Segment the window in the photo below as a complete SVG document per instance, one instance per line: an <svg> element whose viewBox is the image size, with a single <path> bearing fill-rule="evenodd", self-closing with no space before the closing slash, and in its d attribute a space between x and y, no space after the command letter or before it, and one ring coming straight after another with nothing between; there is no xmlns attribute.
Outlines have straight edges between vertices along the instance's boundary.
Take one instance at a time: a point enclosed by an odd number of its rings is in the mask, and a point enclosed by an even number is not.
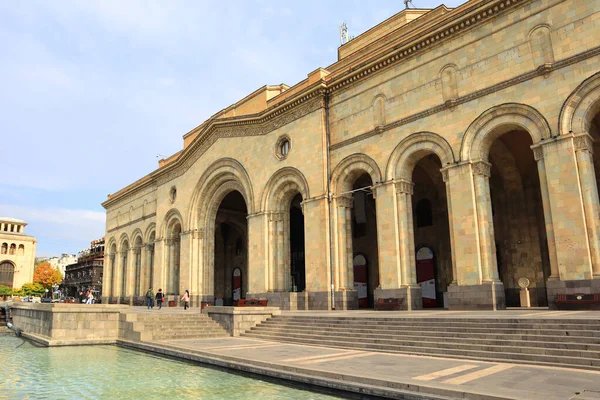
<svg viewBox="0 0 600 400"><path fill-rule="evenodd" d="M8 250L8 246L7 243L3 243L1 247L0 254L7 254Z"/></svg>
<svg viewBox="0 0 600 400"><path fill-rule="evenodd" d="M11 255L15 255L16 253L16 246L13 242L13 244L11 244L9 254Z"/></svg>
<svg viewBox="0 0 600 400"><path fill-rule="evenodd" d="M288 155L290 148L290 143L288 140L284 140L280 147L282 156L285 157Z"/></svg>
<svg viewBox="0 0 600 400"><path fill-rule="evenodd" d="M23 254L24 256L24 249L25 249L24 245L20 244L22 245L19 245L18 250L18 255L22 256Z"/></svg>
<svg viewBox="0 0 600 400"><path fill-rule="evenodd" d="M431 226L433 225L431 203L426 199L422 199L417 203L416 210L417 228Z"/></svg>
<svg viewBox="0 0 600 400"><path fill-rule="evenodd" d="M0 266L0 285L2 285L7 286L11 288L13 287L14 271L14 266L12 263L8 262L3 262Z"/></svg>

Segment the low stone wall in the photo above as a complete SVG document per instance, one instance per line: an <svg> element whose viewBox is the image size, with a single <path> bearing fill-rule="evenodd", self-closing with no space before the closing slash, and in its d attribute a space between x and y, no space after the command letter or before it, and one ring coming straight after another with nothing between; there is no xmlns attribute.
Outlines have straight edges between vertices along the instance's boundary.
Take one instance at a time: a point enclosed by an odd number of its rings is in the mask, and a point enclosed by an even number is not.
<svg viewBox="0 0 600 400"><path fill-rule="evenodd" d="M237 336L269 318L274 315L280 315L282 311L277 307L242 307L220 306L211 306L203 309L202 312L208 314L213 320L217 322L225 328L230 335Z"/></svg>
<svg viewBox="0 0 600 400"><path fill-rule="evenodd" d="M129 307L114 305L84 305L59 303L49 304L14 303L11 307L14 325L22 330L23 336L48 346L116 343L119 335L119 315Z"/></svg>

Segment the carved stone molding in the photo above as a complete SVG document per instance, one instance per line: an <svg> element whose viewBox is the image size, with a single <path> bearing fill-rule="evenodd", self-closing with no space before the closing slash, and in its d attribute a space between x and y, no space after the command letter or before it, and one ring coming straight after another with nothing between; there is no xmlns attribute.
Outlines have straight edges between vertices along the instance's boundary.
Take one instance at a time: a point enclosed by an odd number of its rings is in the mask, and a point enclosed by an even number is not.
<svg viewBox="0 0 600 400"><path fill-rule="evenodd" d="M538 146L531 149L533 150L534 158L537 161L541 160L544 158L544 154L542 146Z"/></svg>
<svg viewBox="0 0 600 400"><path fill-rule="evenodd" d="M404 180L400 180L395 183L395 185L396 193L401 194L406 194L413 195L413 193L414 183L409 181Z"/></svg>
<svg viewBox="0 0 600 400"><path fill-rule="evenodd" d="M353 199L352 195L348 194L347 194L336 197L336 203L338 207L345 208L352 208L353 206Z"/></svg>
<svg viewBox="0 0 600 400"><path fill-rule="evenodd" d="M483 161L479 161L472 164L472 168L474 176L475 175L482 175L489 178L491 175L491 164L487 162Z"/></svg>
<svg viewBox="0 0 600 400"><path fill-rule="evenodd" d="M441 170L442 178L443 182L447 183L449 180L449 174L448 169L443 169Z"/></svg>
<svg viewBox="0 0 600 400"><path fill-rule="evenodd" d="M585 134L583 135L574 137L574 142L575 150L578 151L587 151L591 153L593 152L593 141L589 135Z"/></svg>

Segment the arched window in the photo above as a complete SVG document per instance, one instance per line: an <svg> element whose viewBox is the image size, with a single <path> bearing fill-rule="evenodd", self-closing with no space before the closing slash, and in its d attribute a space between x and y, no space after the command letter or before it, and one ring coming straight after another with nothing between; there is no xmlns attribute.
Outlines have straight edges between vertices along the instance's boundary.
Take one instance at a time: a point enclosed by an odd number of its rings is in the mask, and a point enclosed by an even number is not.
<svg viewBox="0 0 600 400"><path fill-rule="evenodd" d="M416 208L417 228L429 226L433 225L432 216L432 210L430 201L426 199L421 199L417 204Z"/></svg>
<svg viewBox="0 0 600 400"><path fill-rule="evenodd" d="M0 253L3 254L7 254L8 250L8 245L7 243L3 243L1 247Z"/></svg>
<svg viewBox="0 0 600 400"><path fill-rule="evenodd" d="M3 262L0 266L0 285L2 285L7 286L12 288L13 286L14 272L14 266L12 263L8 262Z"/></svg>
<svg viewBox="0 0 600 400"><path fill-rule="evenodd" d="M21 244L20 246L19 244L18 251L18 255L22 256L23 254L24 256L24 250L25 248L23 244Z"/></svg>
<svg viewBox="0 0 600 400"><path fill-rule="evenodd" d="M13 242L13 244L11 244L9 254L11 255L15 255L16 253L16 246Z"/></svg>

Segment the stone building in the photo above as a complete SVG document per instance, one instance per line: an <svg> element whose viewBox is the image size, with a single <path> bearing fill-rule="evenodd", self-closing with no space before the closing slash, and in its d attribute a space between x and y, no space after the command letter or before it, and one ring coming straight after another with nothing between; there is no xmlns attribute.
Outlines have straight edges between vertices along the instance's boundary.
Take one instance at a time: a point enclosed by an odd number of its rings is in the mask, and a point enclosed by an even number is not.
<svg viewBox="0 0 600 400"><path fill-rule="evenodd" d="M75 263L66 266L64 278L62 283L63 291L67 296L76 296L83 291L92 290L97 298L101 296L102 288L104 257L104 238L91 241L90 247L78 253Z"/></svg>
<svg viewBox="0 0 600 400"><path fill-rule="evenodd" d="M24 234L24 229L27 224L25 221L11 218L0 218L0 285L7 286L13 288L19 288L24 284L33 281L34 265L37 240L34 237Z"/></svg>
<svg viewBox="0 0 600 400"><path fill-rule="evenodd" d="M371 306L377 298L402 297L407 308L446 305L450 308L494 309L519 304L517 280L528 277L533 305L553 305L556 293L600 293L600 235L598 181L600 174L600 2L581 0L471 0L456 8L406 9L338 48L338 61L326 68L318 68L295 86L264 86L183 135L183 150L160 162L157 170L113 194L103 204L106 210L107 267L104 276L104 291L112 303L143 295L146 286L162 287L173 297L190 288L195 306L201 301L229 304L238 297L269 298L269 304L290 309L350 309Z"/></svg>
<svg viewBox="0 0 600 400"><path fill-rule="evenodd" d="M64 277L66 271L66 267L71 264L77 263L77 256L74 254L69 254L63 253L59 258L58 256L47 258L47 260L53 268L57 269L62 275Z"/></svg>

